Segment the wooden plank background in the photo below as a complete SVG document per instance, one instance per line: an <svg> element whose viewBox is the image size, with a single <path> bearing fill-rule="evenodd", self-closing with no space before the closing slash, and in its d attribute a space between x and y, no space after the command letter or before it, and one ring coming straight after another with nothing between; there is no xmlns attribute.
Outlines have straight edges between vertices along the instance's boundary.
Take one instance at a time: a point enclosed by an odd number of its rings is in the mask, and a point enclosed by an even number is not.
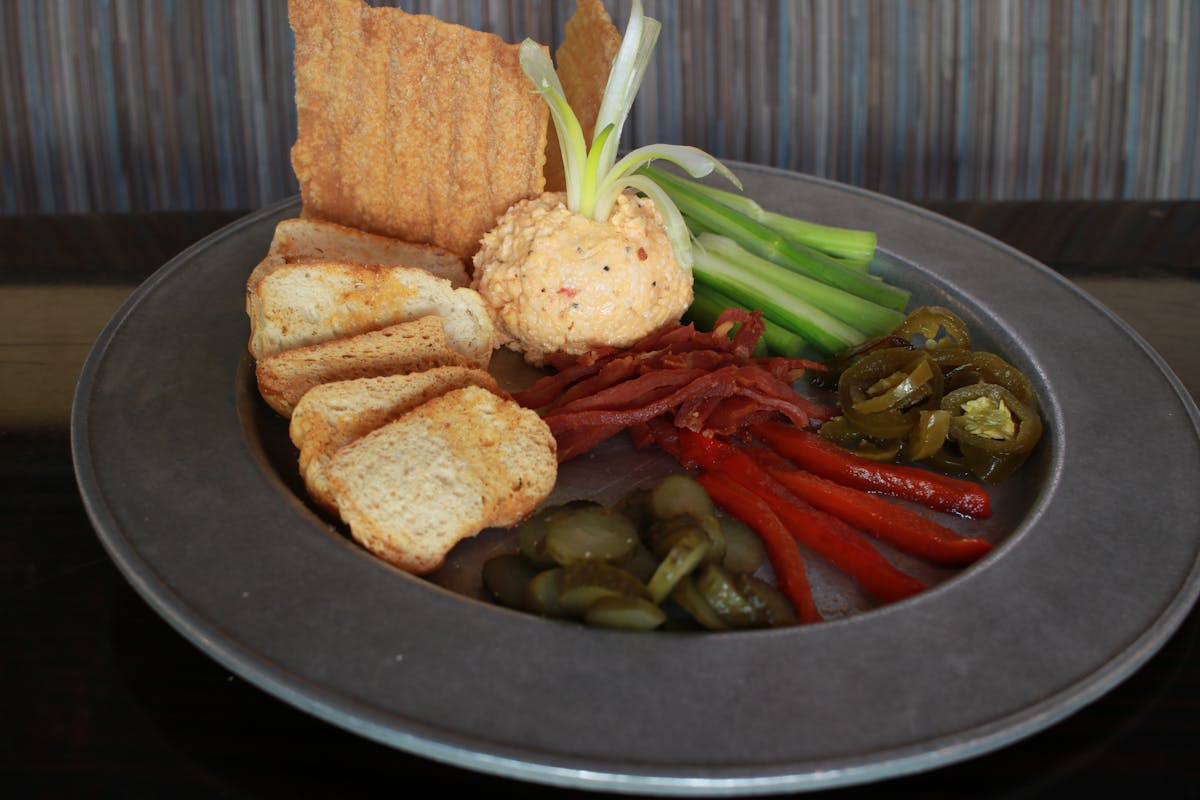
<svg viewBox="0 0 1200 800"><path fill-rule="evenodd" d="M626 130L626 146L659 141L695 144L721 157L796 169L916 201L975 199L1176 199L1200 197L1197 139L1200 134L1200 0L646 0L646 11L664 24L655 60ZM72 212L255 208L297 192L288 153L295 134L290 32L283 0L1 0L0 13L0 213ZM528 36L556 46L574 0L410 0L401 6L518 40ZM625 27L630 0L607 0L618 27Z"/></svg>

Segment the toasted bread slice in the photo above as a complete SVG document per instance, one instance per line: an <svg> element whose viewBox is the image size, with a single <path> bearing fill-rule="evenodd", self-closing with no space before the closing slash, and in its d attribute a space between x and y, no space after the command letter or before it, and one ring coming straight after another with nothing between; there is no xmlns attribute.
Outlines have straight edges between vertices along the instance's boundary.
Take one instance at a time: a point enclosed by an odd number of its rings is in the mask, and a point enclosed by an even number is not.
<svg viewBox="0 0 1200 800"><path fill-rule="evenodd" d="M536 413L481 387L469 386L443 394L338 450L328 464L327 475L337 507L353 538L377 556L413 574L427 574L440 566L454 545L488 527L512 525L532 512L551 492L557 475L556 443L547 425Z"/></svg>
<svg viewBox="0 0 1200 800"><path fill-rule="evenodd" d="M486 367L490 360L496 336L492 320L480 295L470 288L455 288L449 281L416 267L353 264L319 261L278 265L247 291L247 311L251 325L250 352L258 360L289 350L353 335L432 315L444 318L446 342L473 366Z"/></svg>
<svg viewBox="0 0 1200 800"><path fill-rule="evenodd" d="M449 251L432 245L415 243L363 231L335 223L311 218L290 218L278 222L267 256L255 267L248 280L248 286L252 286L279 264L321 260L357 264L370 264L417 267L447 280L456 288L469 285L469 277L462 261Z"/></svg>
<svg viewBox="0 0 1200 800"><path fill-rule="evenodd" d="M440 366L476 366L448 345L444 334L442 317L430 316L377 330L290 350L259 360L256 365L256 376L260 394L271 407L284 417L290 417L296 405L309 390L322 384L358 378L400 374L425 370Z"/></svg>
<svg viewBox="0 0 1200 800"><path fill-rule="evenodd" d="M290 438L299 451L299 466L310 496L326 512L336 515L336 507L325 473L326 466L337 450L435 397L470 384L501 394L495 379L487 371L465 367L445 366L412 373L339 381L316 386L303 395L292 413L289 428Z"/></svg>

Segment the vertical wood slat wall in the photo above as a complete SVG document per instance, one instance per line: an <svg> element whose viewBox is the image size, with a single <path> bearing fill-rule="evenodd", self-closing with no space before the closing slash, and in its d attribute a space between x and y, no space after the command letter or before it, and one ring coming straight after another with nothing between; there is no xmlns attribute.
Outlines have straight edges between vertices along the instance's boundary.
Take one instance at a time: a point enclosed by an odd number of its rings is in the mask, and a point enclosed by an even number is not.
<svg viewBox="0 0 1200 800"><path fill-rule="evenodd" d="M645 0L646 10L664 25L653 65L626 130L625 146L659 141L694 144L724 158L772 165L851 183L908 200L1200 198L1200 168L1195 163L1200 132L1200 0ZM256 208L296 192L288 152L295 133L290 33L285 0L3 0L0 8L0 213ZM575 0L404 0L404 8L496 33L514 43L527 35L556 46ZM606 0L618 27L624 27L631 0Z"/></svg>

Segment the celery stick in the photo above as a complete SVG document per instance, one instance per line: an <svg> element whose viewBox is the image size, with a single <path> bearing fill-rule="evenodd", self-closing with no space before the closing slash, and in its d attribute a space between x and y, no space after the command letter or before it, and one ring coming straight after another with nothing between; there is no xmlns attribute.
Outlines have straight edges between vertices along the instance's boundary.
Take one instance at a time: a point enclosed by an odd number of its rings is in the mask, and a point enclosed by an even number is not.
<svg viewBox="0 0 1200 800"><path fill-rule="evenodd" d="M748 251L794 272L845 291L876 304L899 311L906 309L910 293L906 290L874 279L862 273L845 267L816 250L795 244L766 226L683 185L680 179L666 172L656 171L653 180L669 195L685 218L692 218L702 226L734 240Z"/></svg>
<svg viewBox="0 0 1200 800"><path fill-rule="evenodd" d="M807 300L832 316L870 335L879 335L895 329L905 318L903 313L868 301L844 291L796 273L781 269L774 263L748 252L732 239L711 233L701 233L696 240L700 247L706 249L747 272L761 275L776 285L779 291L786 291Z"/></svg>
<svg viewBox="0 0 1200 800"><path fill-rule="evenodd" d="M830 255L842 265L865 268L870 264L876 248L877 238L875 232L826 226L765 210L760 221L768 227L777 231L795 243L807 246Z"/></svg>
<svg viewBox="0 0 1200 800"><path fill-rule="evenodd" d="M711 330L720 314L728 308L740 308L747 311L755 310L745 304L737 301L709 286L698 283L694 287L694 301L688 313L689 318L699 327L704 330ZM769 354L791 358L803 357L808 349L808 343L800 336L764 316L764 331L759 343ZM756 355L760 354L756 347Z"/></svg>
<svg viewBox="0 0 1200 800"><path fill-rule="evenodd" d="M868 338L867 334L829 314L786 285L786 279L801 277L785 270L778 270L776 275L764 275L747 269L704 247L695 247L693 273L696 282L725 294L746 307L760 309L765 317L801 336L824 354L833 354Z"/></svg>
<svg viewBox="0 0 1200 800"><path fill-rule="evenodd" d="M653 167L648 167L642 170L656 180L664 175L708 198L728 207L775 230L794 242L817 250L836 258L841 263L858 267L866 267L873 257L877 243L877 235L872 231L822 225L765 210L757 202L743 194L720 189L704 183L668 173Z"/></svg>

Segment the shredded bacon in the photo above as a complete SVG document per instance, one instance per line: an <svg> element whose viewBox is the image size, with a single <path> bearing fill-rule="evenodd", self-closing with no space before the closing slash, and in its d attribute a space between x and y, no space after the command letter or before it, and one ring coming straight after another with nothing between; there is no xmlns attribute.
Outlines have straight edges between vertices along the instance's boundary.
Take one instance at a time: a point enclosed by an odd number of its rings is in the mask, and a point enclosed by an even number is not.
<svg viewBox="0 0 1200 800"><path fill-rule="evenodd" d="M760 313L731 309L722 313L712 332L697 331L693 325L674 325L650 335L626 349L601 348L573 358L555 357L549 361L557 371L514 396L518 403L540 412L556 437L560 462L574 458L627 429L636 447L658 446L669 453L678 453L678 429L734 436L749 426L782 417L801 427L830 418L836 410L806 398L795 390L792 384L809 369L824 369L819 363L804 359L752 356L764 328Z"/></svg>

